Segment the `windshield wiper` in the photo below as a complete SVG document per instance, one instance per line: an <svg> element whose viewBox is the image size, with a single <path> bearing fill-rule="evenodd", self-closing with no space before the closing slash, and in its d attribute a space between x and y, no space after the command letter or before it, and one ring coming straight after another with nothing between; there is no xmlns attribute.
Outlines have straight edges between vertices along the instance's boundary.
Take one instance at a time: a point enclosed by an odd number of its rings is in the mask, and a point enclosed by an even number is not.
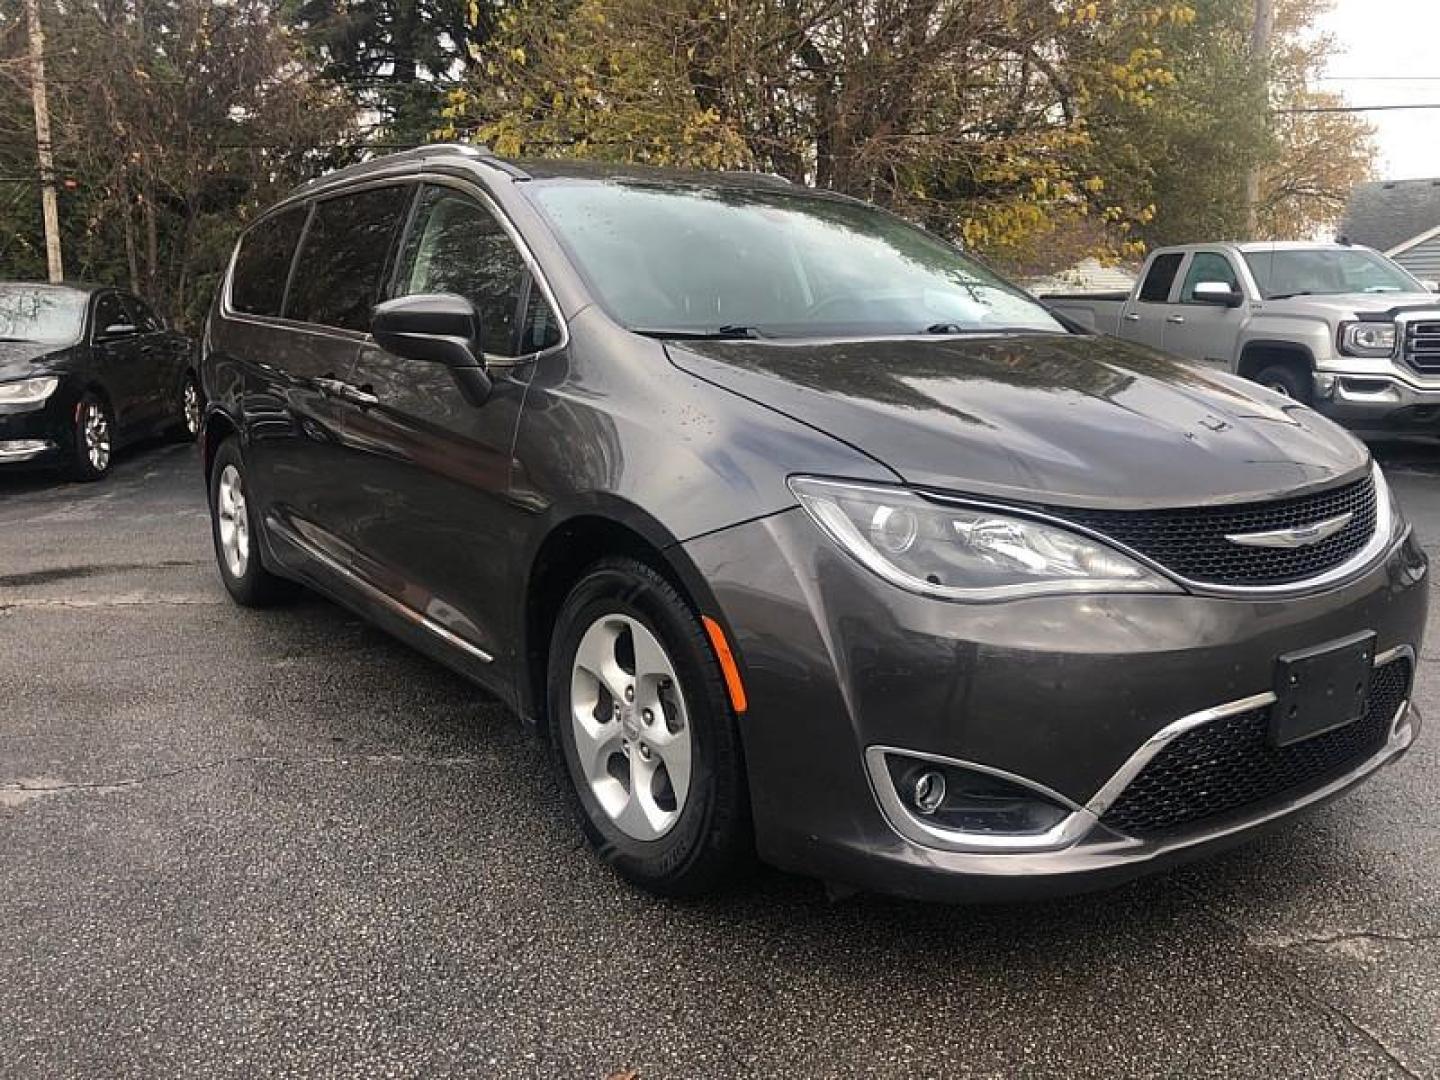
<svg viewBox="0 0 1440 1080"><path fill-rule="evenodd" d="M731 340L760 339L766 337L756 327L734 324L726 324L712 329L658 328L629 328L633 333L659 339L696 340Z"/></svg>
<svg viewBox="0 0 1440 1080"><path fill-rule="evenodd" d="M976 325L970 326L948 322L937 322L925 328L924 333L932 335L987 334L1055 333L1055 332L1032 327L1024 327L997 325Z"/></svg>
<svg viewBox="0 0 1440 1080"><path fill-rule="evenodd" d="M1313 290L1301 290L1293 292L1278 294L1273 294L1267 297L1267 299L1274 300L1280 300L1303 296L1309 296L1314 295Z"/></svg>

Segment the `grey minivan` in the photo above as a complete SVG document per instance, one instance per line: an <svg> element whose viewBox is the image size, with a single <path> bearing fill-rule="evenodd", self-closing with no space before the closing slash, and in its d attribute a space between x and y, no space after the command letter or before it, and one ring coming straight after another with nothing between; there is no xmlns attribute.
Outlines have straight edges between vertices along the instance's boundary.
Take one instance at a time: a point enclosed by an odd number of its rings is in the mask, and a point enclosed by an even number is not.
<svg viewBox="0 0 1440 1080"><path fill-rule="evenodd" d="M582 827L599 855L636 883L671 896L711 890L758 858L840 885L932 898L993 898L1096 887L1214 850L1346 790L1407 750L1420 728L1409 701L1427 605L1427 563L1366 448L1321 416L1255 385L1079 330L950 245L868 204L758 176L504 161L478 148L434 145L343 170L297 190L243 233L204 333L204 452L219 573L238 603L270 605L304 584L350 606L498 696L548 739Z"/></svg>

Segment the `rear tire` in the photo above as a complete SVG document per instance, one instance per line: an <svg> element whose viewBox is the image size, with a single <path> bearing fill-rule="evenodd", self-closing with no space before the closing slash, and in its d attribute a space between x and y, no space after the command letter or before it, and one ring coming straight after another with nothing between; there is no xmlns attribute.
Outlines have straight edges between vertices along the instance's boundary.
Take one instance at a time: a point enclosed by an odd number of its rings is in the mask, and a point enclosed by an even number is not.
<svg viewBox="0 0 1440 1080"><path fill-rule="evenodd" d="M109 473L113 459L114 441L114 423L108 404L96 394L87 391L77 403L73 425L72 442L72 458L68 471L71 478L81 482L93 482L104 478Z"/></svg>
<svg viewBox="0 0 1440 1080"><path fill-rule="evenodd" d="M1303 404L1309 404L1311 397L1310 380L1303 373L1293 366L1284 364L1273 364L1263 368L1252 377L1254 381L1277 393Z"/></svg>
<svg viewBox="0 0 1440 1080"><path fill-rule="evenodd" d="M232 436L220 444L211 466L209 490L212 532L218 568L225 587L235 601L244 607L268 607L291 600L300 589L296 584L269 572L262 564L259 541L260 521L247 495L247 475L238 440Z"/></svg>
<svg viewBox="0 0 1440 1080"><path fill-rule="evenodd" d="M699 619L679 592L649 565L630 558L612 558L595 564L569 593L557 618L549 653L547 707L550 745L586 838L602 858L633 883L662 896L693 896L710 892L749 868L753 861L748 798L739 736L721 672Z"/></svg>

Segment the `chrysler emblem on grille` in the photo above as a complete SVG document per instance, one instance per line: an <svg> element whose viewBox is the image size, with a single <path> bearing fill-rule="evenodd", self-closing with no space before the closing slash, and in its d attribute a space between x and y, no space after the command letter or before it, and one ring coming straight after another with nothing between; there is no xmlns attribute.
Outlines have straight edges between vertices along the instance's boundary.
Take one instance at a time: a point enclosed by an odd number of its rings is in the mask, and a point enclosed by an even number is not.
<svg viewBox="0 0 1440 1080"><path fill-rule="evenodd" d="M1354 516L1354 512L1347 512L1338 516L1308 525L1272 531L1238 534L1227 534L1226 539L1238 545L1250 547L1293 549L1316 544L1338 533L1350 523Z"/></svg>

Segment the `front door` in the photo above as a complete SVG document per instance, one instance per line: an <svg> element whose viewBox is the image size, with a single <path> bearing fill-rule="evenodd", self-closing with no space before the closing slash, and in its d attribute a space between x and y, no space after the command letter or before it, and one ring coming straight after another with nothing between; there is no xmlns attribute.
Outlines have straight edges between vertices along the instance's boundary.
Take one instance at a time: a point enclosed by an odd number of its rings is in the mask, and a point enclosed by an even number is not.
<svg viewBox="0 0 1440 1080"><path fill-rule="evenodd" d="M117 292L103 292L96 299L93 314L92 343L103 388L108 396L117 437L122 440L132 438L150 422L151 400L142 353L143 345L139 331Z"/></svg>
<svg viewBox="0 0 1440 1080"><path fill-rule="evenodd" d="M1222 253L1201 251L1192 255L1185 272L1178 302L1168 307L1162 346L1166 352L1222 370L1230 370L1237 352L1244 307L1230 307L1199 301L1196 296L1196 287L1202 283L1227 284L1235 295L1242 296L1240 280L1228 258Z"/></svg>
<svg viewBox="0 0 1440 1080"><path fill-rule="evenodd" d="M349 381L374 404L354 404L347 427L347 442L366 456L358 465L371 506L357 524L356 546L388 570L386 587L402 603L460 640L450 643L484 665L488 657L506 666L513 660L514 636L505 634L497 600L513 594L512 528L519 513L509 503L513 443L534 353L545 347L556 324L514 241L478 192L439 184L423 187L397 261L391 296L448 292L470 300L478 311L493 390L484 404L470 404L445 365L400 358L369 342L362 347Z"/></svg>

